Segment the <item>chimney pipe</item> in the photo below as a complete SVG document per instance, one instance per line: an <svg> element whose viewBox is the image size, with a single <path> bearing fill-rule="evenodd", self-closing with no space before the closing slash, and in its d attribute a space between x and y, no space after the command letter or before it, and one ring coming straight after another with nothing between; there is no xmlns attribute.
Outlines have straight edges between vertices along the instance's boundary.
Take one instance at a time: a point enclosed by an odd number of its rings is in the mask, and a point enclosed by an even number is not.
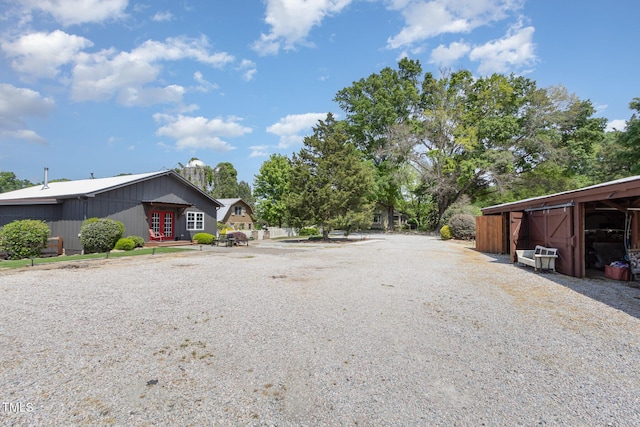
<svg viewBox="0 0 640 427"><path fill-rule="evenodd" d="M49 171L48 167L45 167L44 170L44 182L43 186L41 190L49 189L48 182L48 171Z"/></svg>

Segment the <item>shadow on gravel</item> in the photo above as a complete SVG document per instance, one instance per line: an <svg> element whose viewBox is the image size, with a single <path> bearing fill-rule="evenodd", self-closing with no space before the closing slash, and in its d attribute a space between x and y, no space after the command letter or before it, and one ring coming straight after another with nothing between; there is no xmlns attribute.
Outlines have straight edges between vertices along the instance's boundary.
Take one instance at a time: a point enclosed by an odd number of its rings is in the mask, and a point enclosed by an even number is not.
<svg viewBox="0 0 640 427"><path fill-rule="evenodd" d="M559 273L549 272L535 272L532 268L513 264L513 268L523 269L532 274L539 275L547 279L609 306L624 312L631 316L640 319L640 288L633 287L628 284L632 282L626 282L609 279L603 276L586 278L582 279L568 276ZM509 255L493 254L479 252L474 248L467 248L492 259L487 262L503 264L512 264ZM640 285L637 281L633 283Z"/></svg>

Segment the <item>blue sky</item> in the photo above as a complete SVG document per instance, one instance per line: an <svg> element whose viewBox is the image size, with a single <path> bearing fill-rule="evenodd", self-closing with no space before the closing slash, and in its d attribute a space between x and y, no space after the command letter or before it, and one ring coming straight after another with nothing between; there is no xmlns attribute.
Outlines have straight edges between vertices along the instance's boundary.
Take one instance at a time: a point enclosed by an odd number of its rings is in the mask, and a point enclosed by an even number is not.
<svg viewBox="0 0 640 427"><path fill-rule="evenodd" d="M0 171L12 171L21 179L43 181L43 167L49 167L49 178L79 179L155 171L179 166L195 156L212 167L225 160L237 167L239 178L252 184L255 175L270 153L290 154L300 149L303 138L327 112L344 117L333 99L339 90L386 67L395 67L402 56L420 60L425 71L436 73L443 67L471 70L478 77L496 72L523 74L545 87L561 84L581 98L591 100L601 116L619 129L630 116L629 102L640 95L638 42L640 38L640 2L634 0L595 1L537 0L269 0L260 1L160 0L144 2L121 0L0 0Z"/></svg>

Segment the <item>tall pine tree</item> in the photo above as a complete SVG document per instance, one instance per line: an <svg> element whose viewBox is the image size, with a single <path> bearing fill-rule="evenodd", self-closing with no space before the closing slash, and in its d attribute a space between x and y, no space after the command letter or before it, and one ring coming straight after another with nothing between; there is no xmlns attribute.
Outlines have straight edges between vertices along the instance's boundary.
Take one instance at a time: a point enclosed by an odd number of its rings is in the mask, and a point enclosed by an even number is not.
<svg viewBox="0 0 640 427"><path fill-rule="evenodd" d="M373 216L372 196L374 188L374 174L373 167L362 159L362 155L350 141L343 122L336 122L330 112L325 121L321 121L314 129L314 135L304 138L304 147L292 157L289 187L289 192L285 200L290 224L299 228L310 225L322 226L324 238L327 239L330 231L334 229L343 229L346 233L370 226Z"/></svg>

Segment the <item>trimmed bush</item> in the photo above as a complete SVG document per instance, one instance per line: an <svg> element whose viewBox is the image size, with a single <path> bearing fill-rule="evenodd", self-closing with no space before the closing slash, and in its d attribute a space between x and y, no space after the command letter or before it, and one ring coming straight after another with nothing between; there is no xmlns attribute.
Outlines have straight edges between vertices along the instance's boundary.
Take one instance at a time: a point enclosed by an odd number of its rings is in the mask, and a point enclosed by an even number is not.
<svg viewBox="0 0 640 427"><path fill-rule="evenodd" d="M448 240L452 238L452 236L450 228L447 224L440 229L440 234L442 239L444 240Z"/></svg>
<svg viewBox="0 0 640 427"><path fill-rule="evenodd" d="M135 249L136 245L135 241L131 238L125 237L126 238L121 238L117 241L115 246L114 249L119 250L129 251Z"/></svg>
<svg viewBox="0 0 640 427"><path fill-rule="evenodd" d="M319 234L318 228L314 227L307 227L300 229L299 234L301 236L314 236Z"/></svg>
<svg viewBox="0 0 640 427"><path fill-rule="evenodd" d="M214 241L215 237L211 234L202 232L203 233L198 233L193 236L193 240L197 240L199 244L210 244Z"/></svg>
<svg viewBox="0 0 640 427"><path fill-rule="evenodd" d="M224 226L219 232L220 235L225 235L229 232L233 232L234 230L233 228Z"/></svg>
<svg viewBox="0 0 640 427"><path fill-rule="evenodd" d="M5 225L0 231L0 249L6 251L8 258L14 260L39 256L42 251L47 245L50 232L49 228L44 221L36 220L17 220Z"/></svg>
<svg viewBox="0 0 640 427"><path fill-rule="evenodd" d="M83 246L85 253L93 253L106 252L112 250L122 235L123 224L108 218L101 218L96 221L94 218L84 221L80 231L80 241Z"/></svg>
<svg viewBox="0 0 640 427"><path fill-rule="evenodd" d="M455 239L464 240L471 240L475 239L476 229L476 224L474 215L464 214L456 214L451 217L448 224L452 235Z"/></svg>
<svg viewBox="0 0 640 427"><path fill-rule="evenodd" d="M145 243L144 238L143 238L139 236L127 236L127 238L133 240L136 248L140 248L144 247Z"/></svg>

